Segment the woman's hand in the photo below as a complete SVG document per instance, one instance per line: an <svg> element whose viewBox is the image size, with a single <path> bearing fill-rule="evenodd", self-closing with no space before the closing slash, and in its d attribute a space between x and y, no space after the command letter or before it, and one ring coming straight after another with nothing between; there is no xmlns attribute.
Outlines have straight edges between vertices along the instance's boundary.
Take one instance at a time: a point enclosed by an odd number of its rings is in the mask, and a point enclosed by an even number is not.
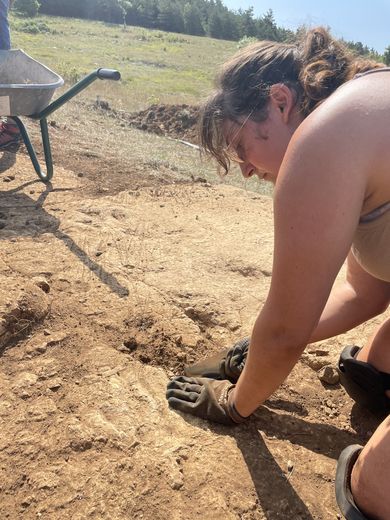
<svg viewBox="0 0 390 520"><path fill-rule="evenodd" d="M166 396L171 407L182 412L191 414L204 419L227 425L236 425L246 420L246 418L241 416L237 411L232 400L233 394L234 384L227 380L217 380L206 378L191 378L183 376L179 376L168 382Z"/></svg>
<svg viewBox="0 0 390 520"><path fill-rule="evenodd" d="M199 377L223 380L228 380L234 383L237 381L244 368L249 346L249 338L244 338L236 343L231 347L198 362L194 364L185 367L185 375L189 377Z"/></svg>

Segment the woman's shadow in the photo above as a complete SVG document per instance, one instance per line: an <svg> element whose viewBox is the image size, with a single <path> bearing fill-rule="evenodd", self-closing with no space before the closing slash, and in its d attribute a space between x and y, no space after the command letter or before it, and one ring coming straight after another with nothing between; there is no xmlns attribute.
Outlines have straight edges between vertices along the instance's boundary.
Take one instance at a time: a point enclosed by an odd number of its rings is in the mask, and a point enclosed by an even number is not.
<svg viewBox="0 0 390 520"><path fill-rule="evenodd" d="M32 184L40 183L40 181L34 180L23 184L17 188L6 191L0 192L0 240L8 239L12 236L36 236L45 233L51 233L65 244L72 253L112 291L120 297L126 297L129 293L128 289L119 282L112 274L108 272L100 265L96 261L91 259L85 251L68 235L59 229L60 220L48 213L43 209L43 205L50 192L69 191L69 189L53 189L51 183L47 184L44 190L36 201L21 191Z"/></svg>
<svg viewBox="0 0 390 520"><path fill-rule="evenodd" d="M315 453L337 460L343 448L351 444L362 443L362 438L355 433L341 429L334 425L318 422L311 422L305 419L308 415L307 411L298 406L294 408L294 403L280 400L274 402L270 400L256 412L247 423L235 428L225 427L195 419L188 415L178 412L183 418L194 426L213 431L233 437L241 452L257 494L257 500L267 520L285 519L304 520L313 520L313 516L290 482L290 477L293 478L293 469L284 468L280 466L267 446L262 435L276 441L288 441ZM367 427L379 420L370 415L365 422ZM277 413L273 409L280 411L287 411L287 413ZM359 420L363 420L362 411ZM294 414L288 413L294 409Z"/></svg>

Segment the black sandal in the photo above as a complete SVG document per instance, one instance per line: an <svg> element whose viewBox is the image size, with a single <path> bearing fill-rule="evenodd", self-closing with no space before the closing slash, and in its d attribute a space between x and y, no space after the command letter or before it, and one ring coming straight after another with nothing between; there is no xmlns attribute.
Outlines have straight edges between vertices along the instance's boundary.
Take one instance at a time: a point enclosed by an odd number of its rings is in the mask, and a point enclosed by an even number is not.
<svg viewBox="0 0 390 520"><path fill-rule="evenodd" d="M362 446L356 444L349 446L342 451L337 464L336 478L335 482L336 498L339 507L344 517L348 520L371 520L361 512L355 503L352 494L350 484L352 469L357 459L363 448Z"/></svg>

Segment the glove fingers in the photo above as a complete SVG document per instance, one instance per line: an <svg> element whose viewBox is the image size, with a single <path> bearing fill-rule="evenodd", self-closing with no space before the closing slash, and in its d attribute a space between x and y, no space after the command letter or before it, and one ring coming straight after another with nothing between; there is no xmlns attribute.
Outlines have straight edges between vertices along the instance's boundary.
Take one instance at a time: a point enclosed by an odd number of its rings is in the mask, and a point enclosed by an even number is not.
<svg viewBox="0 0 390 520"><path fill-rule="evenodd" d="M188 377L180 375L181 376L176 376L170 381L178 381L178 382L194 384L203 385L207 383L209 383L212 378L200 377Z"/></svg>
<svg viewBox="0 0 390 520"><path fill-rule="evenodd" d="M198 415L196 412L196 407L195 403L184 401L175 397L169 397L168 402L169 406L174 409L180 411L184 413L189 413L193 415Z"/></svg>
<svg viewBox="0 0 390 520"><path fill-rule="evenodd" d="M172 398L176 400L178 400L190 403L195 403L199 397L199 393L195 392L189 392L184 390L176 389L168 389L166 393L166 396L168 400L169 404L171 404L171 402L170 402Z"/></svg>
<svg viewBox="0 0 390 520"><path fill-rule="evenodd" d="M182 376L181 374L180 376L176 376L170 381L176 381L184 383L193 383L195 382L197 378Z"/></svg>
<svg viewBox="0 0 390 520"><path fill-rule="evenodd" d="M248 352L249 346L249 338L244 338L235 344L229 351L226 358L225 369L226 374L228 378L232 381L237 381L244 367L246 360Z"/></svg>
<svg viewBox="0 0 390 520"><path fill-rule="evenodd" d="M194 364L185 367L185 375L193 377L207 377L217 379L221 379L222 375L220 369L221 363L225 358L228 351L229 350L225 349L224 350L206 358Z"/></svg>
<svg viewBox="0 0 390 520"><path fill-rule="evenodd" d="M197 392L198 394L201 392L202 386L198 384L183 383L179 381L175 380L173 380L167 385L167 389L177 389L189 392Z"/></svg>

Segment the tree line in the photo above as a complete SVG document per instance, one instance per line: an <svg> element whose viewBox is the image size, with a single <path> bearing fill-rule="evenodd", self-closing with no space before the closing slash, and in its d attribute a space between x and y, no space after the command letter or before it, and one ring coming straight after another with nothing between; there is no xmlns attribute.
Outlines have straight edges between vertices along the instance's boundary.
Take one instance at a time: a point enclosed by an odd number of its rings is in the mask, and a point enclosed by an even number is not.
<svg viewBox="0 0 390 520"><path fill-rule="evenodd" d="M231 11L219 0L65 0L15 0L15 9L29 16L33 16L38 13L59 16L96 20L112 23L137 26L165 31L237 41L246 38L284 42L293 42L297 38L299 31L295 32L277 25L271 8L262 16L255 17L253 7ZM383 56L371 48L359 42L344 42L357 54L369 57L390 64L390 45L386 50Z"/></svg>
<svg viewBox="0 0 390 520"><path fill-rule="evenodd" d="M39 0L39 12L42 14L98 20L110 23L120 23L154 29L200 36L207 36L220 39L233 40L240 40L243 36L282 41L293 38L295 32L277 26L271 9L262 16L255 18L252 6L246 10L231 11L219 0L82 0ZM15 8L19 2L37 2L37 0L15 0Z"/></svg>

